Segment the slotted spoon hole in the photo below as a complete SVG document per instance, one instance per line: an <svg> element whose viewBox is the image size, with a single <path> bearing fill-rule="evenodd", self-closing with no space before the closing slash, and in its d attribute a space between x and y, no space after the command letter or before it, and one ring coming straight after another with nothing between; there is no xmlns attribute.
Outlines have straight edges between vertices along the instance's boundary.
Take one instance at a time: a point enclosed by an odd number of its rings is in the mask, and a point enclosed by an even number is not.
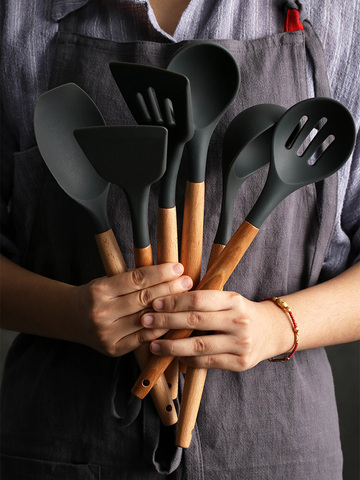
<svg viewBox="0 0 360 480"><path fill-rule="evenodd" d="M285 144L285 147L290 150L294 144L299 134L308 120L308 116L303 116L292 132L289 136L288 139Z"/></svg>
<svg viewBox="0 0 360 480"><path fill-rule="evenodd" d="M315 165L320 159L330 145L335 139L335 135L329 135L317 148L315 151L308 160L307 163L311 166Z"/></svg>

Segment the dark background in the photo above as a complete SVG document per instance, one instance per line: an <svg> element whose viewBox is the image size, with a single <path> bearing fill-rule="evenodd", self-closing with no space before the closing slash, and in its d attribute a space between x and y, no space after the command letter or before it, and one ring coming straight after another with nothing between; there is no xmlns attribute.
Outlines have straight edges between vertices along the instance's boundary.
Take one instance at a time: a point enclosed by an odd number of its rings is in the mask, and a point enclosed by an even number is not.
<svg viewBox="0 0 360 480"><path fill-rule="evenodd" d="M360 369L360 342L354 342L348 344L336 346L328 347L327 351L334 375L336 394L339 412L341 439L344 457L344 467L343 480L351 480L360 479ZM16 335L12 332L1 330L0 347L1 351L0 370L1 376L7 351Z"/></svg>

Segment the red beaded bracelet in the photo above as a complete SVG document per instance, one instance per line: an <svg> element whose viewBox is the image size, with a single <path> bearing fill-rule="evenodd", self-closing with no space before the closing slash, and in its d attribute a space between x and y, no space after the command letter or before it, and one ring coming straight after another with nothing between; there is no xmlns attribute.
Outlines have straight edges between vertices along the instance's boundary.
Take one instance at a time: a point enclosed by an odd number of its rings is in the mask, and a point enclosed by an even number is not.
<svg viewBox="0 0 360 480"><path fill-rule="evenodd" d="M290 308L284 300L278 297L267 297L261 301L271 300L288 314L291 320L293 328L294 336L294 345L290 353L282 358L278 359L273 357L267 360L271 362L281 362L288 361L294 354L298 347L299 341L299 329L296 322L293 314Z"/></svg>

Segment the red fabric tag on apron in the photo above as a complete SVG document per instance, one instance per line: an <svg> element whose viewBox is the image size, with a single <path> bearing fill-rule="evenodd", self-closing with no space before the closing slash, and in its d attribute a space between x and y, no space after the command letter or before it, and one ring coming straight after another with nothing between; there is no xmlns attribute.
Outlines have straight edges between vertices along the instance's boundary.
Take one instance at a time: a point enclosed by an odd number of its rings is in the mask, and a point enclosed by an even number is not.
<svg viewBox="0 0 360 480"><path fill-rule="evenodd" d="M284 31L287 32L302 30L304 30L303 26L300 20L299 19L299 11L296 9L288 9L285 19Z"/></svg>

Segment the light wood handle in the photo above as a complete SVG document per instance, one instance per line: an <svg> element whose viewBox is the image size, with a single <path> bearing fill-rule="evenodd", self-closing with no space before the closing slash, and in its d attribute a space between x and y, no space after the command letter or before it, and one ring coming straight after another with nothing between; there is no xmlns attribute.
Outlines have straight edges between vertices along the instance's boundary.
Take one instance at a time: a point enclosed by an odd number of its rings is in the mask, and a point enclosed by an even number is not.
<svg viewBox="0 0 360 480"><path fill-rule="evenodd" d="M195 426L197 416L207 375L207 369L201 368L196 369L189 367L187 369L181 403L176 440L176 445L186 449L190 446L193 430Z"/></svg>
<svg viewBox="0 0 360 480"><path fill-rule="evenodd" d="M165 375L160 375L156 383L153 387L150 393L156 409L163 424L166 426L174 425L178 419L176 410L168 385ZM136 349L134 353L140 369L145 368L149 360L150 352L147 344Z"/></svg>
<svg viewBox="0 0 360 480"><path fill-rule="evenodd" d="M123 273L127 271L127 267L113 232L111 229L102 233L95 235L97 245L105 270L107 276L112 276L118 274Z"/></svg>
<svg viewBox="0 0 360 480"><path fill-rule="evenodd" d="M193 429L194 430L207 375L207 369L201 368L198 369L188 366L187 369L181 403L178 424L176 440L176 445L185 448L189 448L191 442ZM225 245L213 243L208 263L208 270L218 257L225 247Z"/></svg>
<svg viewBox="0 0 360 480"><path fill-rule="evenodd" d="M150 393L156 409L162 422L166 426L174 425L178 419L176 410L171 393L169 389L167 380L162 371ZM135 263L136 267L149 266L153 265L153 257L151 245L144 248L134 248ZM145 344L134 351L135 355L141 370L146 367L150 357L149 345Z"/></svg>
<svg viewBox="0 0 360 480"><path fill-rule="evenodd" d="M178 245L177 216L176 207L168 208L162 208L158 207L158 223L157 246L157 263L177 263L179 260ZM178 395L179 367L178 368L179 362L175 357L166 370L165 374L172 398L176 399Z"/></svg>
<svg viewBox="0 0 360 480"><path fill-rule="evenodd" d="M146 247L142 248L134 248L134 255L136 268L153 265L153 257L151 244Z"/></svg>
<svg viewBox="0 0 360 480"><path fill-rule="evenodd" d="M251 244L259 229L246 221L244 221L237 230L228 243L219 255L214 261L199 284L197 289L212 290L221 290L224 286L234 270Z"/></svg>
<svg viewBox="0 0 360 480"><path fill-rule="evenodd" d="M207 268L208 270L214 262L215 260L220 254L225 247L225 245L219 244L214 243L211 250Z"/></svg>
<svg viewBox="0 0 360 480"><path fill-rule="evenodd" d="M157 245L157 264L166 263L175 263L179 261L178 248L177 218L176 206L171 208L158 208L158 222Z"/></svg>
<svg viewBox="0 0 360 480"><path fill-rule="evenodd" d="M182 231L181 254L180 258L184 268L184 273L192 278L195 287L200 281L201 269L203 234L204 210L204 202L205 182L193 183L188 181L186 187L183 221Z"/></svg>

